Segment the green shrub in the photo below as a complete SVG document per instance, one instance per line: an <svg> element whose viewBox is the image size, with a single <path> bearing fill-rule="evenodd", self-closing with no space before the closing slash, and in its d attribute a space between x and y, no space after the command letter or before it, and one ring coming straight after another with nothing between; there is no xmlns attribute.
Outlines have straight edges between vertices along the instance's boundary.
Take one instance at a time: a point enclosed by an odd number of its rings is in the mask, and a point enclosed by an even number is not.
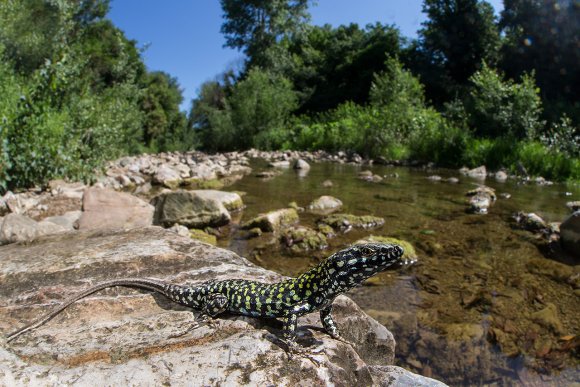
<svg viewBox="0 0 580 387"><path fill-rule="evenodd" d="M524 166L530 174L556 180L571 180L580 181L580 158L573 158L563 153L552 150L545 146L539 142L524 142L519 145L517 155L518 159Z"/></svg>
<svg viewBox="0 0 580 387"><path fill-rule="evenodd" d="M475 129L476 135L493 138L506 136L518 139L536 139L544 124L540 119L542 111L539 89L535 85L533 75L524 75L520 83L515 83L511 81L503 81L500 75L485 65L482 70L475 73L470 79L473 85L467 107L467 111L470 117L470 125Z"/></svg>

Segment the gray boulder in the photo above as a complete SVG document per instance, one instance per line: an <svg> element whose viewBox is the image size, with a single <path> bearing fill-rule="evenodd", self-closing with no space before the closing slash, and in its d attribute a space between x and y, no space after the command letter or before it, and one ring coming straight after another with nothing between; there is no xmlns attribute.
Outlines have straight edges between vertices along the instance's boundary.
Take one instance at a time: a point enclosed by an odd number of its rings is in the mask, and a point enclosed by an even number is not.
<svg viewBox="0 0 580 387"><path fill-rule="evenodd" d="M241 210L244 206L241 196L238 193L214 190L208 190L197 190L191 191L200 197L207 200L215 200L219 202L229 211L236 211Z"/></svg>
<svg viewBox="0 0 580 387"><path fill-rule="evenodd" d="M337 210L341 208L343 204L341 200L328 195L324 195L312 201L307 207L308 210L315 213L328 214Z"/></svg>
<svg viewBox="0 0 580 387"><path fill-rule="evenodd" d="M30 242L41 236L68 231L65 227L49 222L37 222L23 215L11 213L0 219L0 245L23 241L24 242Z"/></svg>
<svg viewBox="0 0 580 387"><path fill-rule="evenodd" d="M318 312L300 318L297 332L299 345L309 352L309 358L296 355L290 360L277 339L281 334L280 325L271 320L229 315L218 316L212 325L196 325L193 320L199 315L151 292L117 287L81 300L43 326L26 333L8 344L0 339L0 374L4 383L36 385L319 385L405 385L436 386L435 382L396 368L388 368L394 361L394 338L386 328L360 310L348 297L340 296L335 300L333 314L339 328L351 345L333 339L322 330ZM249 279L272 283L283 279L280 275L258 267L231 252L189 239L157 227L121 231L90 231L47 237L32 245L14 244L0 247L0 280L2 284L0 295L0 329L3 334L13 331L47 311L47 304L57 305L71 295L101 281L125 277L149 277L180 284L195 284L214 279Z"/></svg>
<svg viewBox="0 0 580 387"><path fill-rule="evenodd" d="M294 169L301 170L306 170L310 169L310 165L304 160L303 159L299 159L295 162L294 167Z"/></svg>
<svg viewBox="0 0 580 387"><path fill-rule="evenodd" d="M64 214L59 216L53 216L45 218L43 221L53 223L61 226L70 231L74 230L74 229L78 228L78 222L82 214L82 211L69 211Z"/></svg>
<svg viewBox="0 0 580 387"><path fill-rule="evenodd" d="M146 202L130 194L107 189L93 188L86 189L83 198L83 212L78 222L80 230L107 229L120 229L144 227L152 224L154 207Z"/></svg>
<svg viewBox="0 0 580 387"><path fill-rule="evenodd" d="M173 189L177 188L182 182L181 173L177 170L163 163L157 170L153 178L153 182L167 187Z"/></svg>
<svg viewBox="0 0 580 387"><path fill-rule="evenodd" d="M197 194L195 191L178 190L164 193L153 198L151 202L155 208L153 219L153 224L169 227L176 223L183 225L190 228L218 227L229 223L231 219L229 212L222 203L217 199Z"/></svg>
<svg viewBox="0 0 580 387"><path fill-rule="evenodd" d="M580 259L580 211L576 211L562 222L560 226L560 240L563 248L570 253Z"/></svg>

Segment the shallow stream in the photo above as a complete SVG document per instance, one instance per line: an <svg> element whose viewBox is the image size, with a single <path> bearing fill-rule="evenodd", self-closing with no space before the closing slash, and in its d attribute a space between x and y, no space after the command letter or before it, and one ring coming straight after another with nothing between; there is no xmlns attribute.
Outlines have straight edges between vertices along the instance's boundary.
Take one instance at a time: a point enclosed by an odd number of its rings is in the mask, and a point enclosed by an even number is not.
<svg viewBox="0 0 580 387"><path fill-rule="evenodd" d="M484 182L498 193L510 193L511 199L498 198L487 215L468 214L465 193L482 183L449 170L426 170L380 166L364 167L344 164L316 163L304 177L289 168L270 180L248 176L230 186L227 190L245 192L243 198L246 208L234 216L234 226L224 231L218 243L267 268L289 276L298 274L335 251L363 237L371 235L395 237L413 243L419 257L418 264L397 272L382 273L364 286L352 290L349 294L363 309L393 332L397 343L397 361L399 365L424 375L438 378L451 385L567 385L580 379L580 289L580 266L568 257L547 256L537 236L530 232L518 229L511 216L518 211L535 212L549 222L561 222L569 212L565 205L567 201L580 200L580 187L567 185L539 186L533 183L519 184L513 180L501 183L489 178ZM261 213L287 207L291 201L303 207L321 195L331 195L345 203L340 212L362 215L373 215L385 218L385 224L379 228L353 231L331 238L327 249L296 255L281 248L274 235L266 233L259 238L243 239L235 226ZM366 168L381 176L390 176L377 184L357 179L357 173ZM314 227L320 216L301 211L299 224ZM445 177L459 177L459 184L431 181L426 178L435 174ZM261 161L253 164L254 172L268 167ZM332 181L332 187L323 187L324 180Z"/></svg>

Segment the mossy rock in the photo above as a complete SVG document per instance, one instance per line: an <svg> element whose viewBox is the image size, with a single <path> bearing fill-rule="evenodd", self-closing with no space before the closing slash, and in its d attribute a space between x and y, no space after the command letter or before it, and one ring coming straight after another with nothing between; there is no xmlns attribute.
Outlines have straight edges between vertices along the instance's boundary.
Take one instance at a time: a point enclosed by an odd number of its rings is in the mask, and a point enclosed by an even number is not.
<svg viewBox="0 0 580 387"><path fill-rule="evenodd" d="M384 218L367 215L363 216L358 216L350 214L338 213L340 214L333 214L325 217L319 222L329 226L336 230L346 231L352 228L369 228L382 226L385 222Z"/></svg>
<svg viewBox="0 0 580 387"><path fill-rule="evenodd" d="M292 208L287 208L269 212L265 214L261 214L245 223L242 226L243 229L250 229L258 227L265 232L275 232L286 226L289 226L298 222L299 218L297 211Z"/></svg>
<svg viewBox="0 0 580 387"><path fill-rule="evenodd" d="M409 260L414 260L419 259L414 248L409 242L394 238L390 237L376 236L371 235L371 236L358 240L353 244L375 243L373 242L380 243L388 243L400 245L404 250L403 258Z"/></svg>
<svg viewBox="0 0 580 387"><path fill-rule="evenodd" d="M320 250L326 248L328 245L326 236L320 232L310 228L302 226L291 227L284 230L280 238L282 244L296 254L312 250Z"/></svg>
<svg viewBox="0 0 580 387"><path fill-rule="evenodd" d="M196 229L190 229L190 238L204 242L212 245L216 245L217 244L217 240L216 236L209 234L202 230Z"/></svg>
<svg viewBox="0 0 580 387"><path fill-rule="evenodd" d="M196 184L199 189L218 190L222 189L225 185L222 181L217 179L212 179L214 180L206 180L198 181Z"/></svg>

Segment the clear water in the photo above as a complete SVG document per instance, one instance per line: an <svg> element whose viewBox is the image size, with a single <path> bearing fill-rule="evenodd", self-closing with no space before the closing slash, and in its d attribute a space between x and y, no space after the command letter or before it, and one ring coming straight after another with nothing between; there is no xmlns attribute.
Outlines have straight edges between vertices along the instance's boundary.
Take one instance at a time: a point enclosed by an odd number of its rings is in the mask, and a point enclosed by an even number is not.
<svg viewBox="0 0 580 387"><path fill-rule="evenodd" d="M234 191L243 191L246 208L234 216L234 226L224 230L220 245L235 251L260 265L286 275L295 276L333 252L367 235L391 236L413 243L419 257L419 263L402 271L382 273L368 285L352 290L349 294L364 310L392 331L397 341L397 364L421 374L441 379L451 385L567 385L580 378L579 360L580 342L580 292L578 288L580 269L570 257L544 255L534 234L516 228L512 216L516 211L535 212L549 222L560 222L569 214L565 202L580 199L580 187L561 184L551 186L521 185L512 180L502 184L488 178L485 184L496 189L497 193L510 193L511 199L498 199L487 215L466 214L466 192L474 188L477 181L448 170L425 170L379 166L366 167L319 162L302 178L294 170L283 170L282 174L269 180L248 176L227 188ZM294 255L281 248L275 235L267 233L258 238L242 239L236 225L264 212L286 207L293 201L304 207L320 195L332 195L345 204L340 212L384 217L385 226L368 230L354 230L329 240L330 245L326 250ZM398 174L398 178L388 177L378 184L359 180L356 175L366 168L381 176ZM460 184L429 181L426 177L433 174L460 177ZM313 228L320 217L303 211L300 215L300 224ZM267 167L263 162L256 162L254 172ZM332 187L326 189L321 183L326 180L332 181Z"/></svg>

